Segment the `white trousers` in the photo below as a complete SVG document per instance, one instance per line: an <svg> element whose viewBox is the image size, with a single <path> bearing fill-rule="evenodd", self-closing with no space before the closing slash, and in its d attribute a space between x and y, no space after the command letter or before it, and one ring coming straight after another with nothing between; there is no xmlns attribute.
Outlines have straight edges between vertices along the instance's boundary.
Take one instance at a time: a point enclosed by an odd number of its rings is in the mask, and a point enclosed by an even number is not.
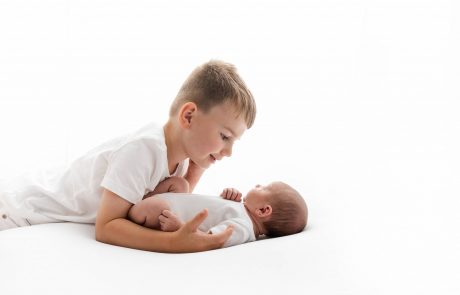
<svg viewBox="0 0 460 295"><path fill-rule="evenodd" d="M16 217L11 215L8 211L6 207L3 203L1 193L0 196L0 231L8 229L31 225L27 219Z"/></svg>

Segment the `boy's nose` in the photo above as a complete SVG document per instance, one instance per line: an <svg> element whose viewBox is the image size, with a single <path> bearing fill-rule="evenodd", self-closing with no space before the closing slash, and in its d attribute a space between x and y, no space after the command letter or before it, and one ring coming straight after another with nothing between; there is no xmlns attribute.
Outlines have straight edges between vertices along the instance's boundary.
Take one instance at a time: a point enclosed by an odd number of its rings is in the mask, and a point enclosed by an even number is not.
<svg viewBox="0 0 460 295"><path fill-rule="evenodd" d="M230 145L225 147L224 147L221 152L222 155L224 156L231 157L232 153L232 146Z"/></svg>

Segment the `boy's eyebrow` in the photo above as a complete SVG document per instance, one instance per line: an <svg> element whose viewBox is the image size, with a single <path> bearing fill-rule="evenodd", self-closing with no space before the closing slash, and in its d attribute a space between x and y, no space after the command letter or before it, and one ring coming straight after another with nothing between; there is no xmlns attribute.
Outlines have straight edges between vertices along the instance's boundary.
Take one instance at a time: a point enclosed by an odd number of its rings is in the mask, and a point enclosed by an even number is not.
<svg viewBox="0 0 460 295"><path fill-rule="evenodd" d="M241 137L236 137L236 133L229 127L225 126L223 127L228 130L232 135L234 137L238 139Z"/></svg>

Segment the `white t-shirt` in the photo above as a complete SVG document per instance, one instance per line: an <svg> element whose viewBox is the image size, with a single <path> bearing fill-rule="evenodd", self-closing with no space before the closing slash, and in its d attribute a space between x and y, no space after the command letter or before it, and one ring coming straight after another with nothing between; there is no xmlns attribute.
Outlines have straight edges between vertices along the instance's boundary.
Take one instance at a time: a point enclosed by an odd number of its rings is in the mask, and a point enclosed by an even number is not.
<svg viewBox="0 0 460 295"><path fill-rule="evenodd" d="M224 231L228 225L233 225L233 231L232 236L225 242L224 247L232 246L256 240L252 221L249 216L243 204L238 202L227 200L219 196L214 196L183 193L165 193L153 196L153 198L160 198L166 201L170 207L170 211L177 215L181 221L185 222L190 220L203 209L208 208L208 216L199 227L199 230L206 232L210 231L214 234Z"/></svg>
<svg viewBox="0 0 460 295"><path fill-rule="evenodd" d="M95 223L97 213L102 194L102 189L105 188L134 204L142 200L143 196L153 190L159 182L170 176L168 168L167 150L163 128L155 124L150 124L134 133L113 139L96 147L64 168L25 175L12 180L3 185L0 196L9 213L13 216L25 218L32 224L65 221L88 223ZM182 161L172 175L183 176L187 169L188 161Z"/></svg>

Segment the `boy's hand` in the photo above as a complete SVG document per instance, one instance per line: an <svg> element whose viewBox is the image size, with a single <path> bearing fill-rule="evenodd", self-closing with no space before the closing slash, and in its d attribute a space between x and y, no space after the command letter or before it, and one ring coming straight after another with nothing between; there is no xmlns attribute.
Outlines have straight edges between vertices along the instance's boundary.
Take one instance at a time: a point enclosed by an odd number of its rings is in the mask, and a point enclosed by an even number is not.
<svg viewBox="0 0 460 295"><path fill-rule="evenodd" d="M208 214L206 209L199 213L191 220L187 222L178 230L172 233L174 235L171 244L172 252L180 253L185 252L196 252L221 248L228 239L233 234L233 227L229 226L222 232L218 234L209 234L198 230L199 225L205 220Z"/></svg>
<svg viewBox="0 0 460 295"><path fill-rule="evenodd" d="M220 196L221 196L225 199L234 201L239 202L241 202L242 194L241 192L234 188L225 188L221 194Z"/></svg>

